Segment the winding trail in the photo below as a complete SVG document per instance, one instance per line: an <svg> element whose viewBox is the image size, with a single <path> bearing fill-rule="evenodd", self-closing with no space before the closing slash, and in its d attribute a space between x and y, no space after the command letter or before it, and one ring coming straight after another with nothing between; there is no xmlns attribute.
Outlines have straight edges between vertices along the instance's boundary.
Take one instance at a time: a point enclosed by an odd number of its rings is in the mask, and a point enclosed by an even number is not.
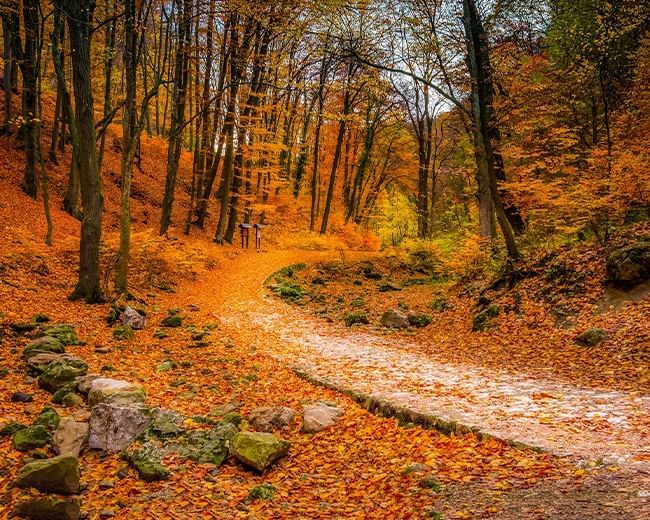
<svg viewBox="0 0 650 520"><path fill-rule="evenodd" d="M229 269L212 271L200 284L185 295L188 301L196 301L198 291L212 291L212 297L205 301L213 315L224 323L229 334L246 341L291 367L340 390L364 395L425 416L432 416L450 424L456 424L461 431L469 429L509 442L522 444L580 461L593 461L620 466L640 475L650 475L650 395L640 395L629 392L591 389L548 379L531 378L524 375L453 364L421 354L388 335L379 335L325 322L265 294L262 284L266 277L280 268L294 262L332 259L336 253L299 251L293 252L280 251L256 254L245 252L235 256ZM221 298L210 288L226 286L238 289L225 291Z"/></svg>

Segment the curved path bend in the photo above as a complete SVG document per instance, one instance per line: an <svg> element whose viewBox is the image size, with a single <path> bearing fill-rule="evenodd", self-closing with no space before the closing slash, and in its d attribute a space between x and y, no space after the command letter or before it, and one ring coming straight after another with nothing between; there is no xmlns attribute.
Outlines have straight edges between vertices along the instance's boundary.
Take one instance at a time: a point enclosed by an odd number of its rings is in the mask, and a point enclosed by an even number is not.
<svg viewBox="0 0 650 520"><path fill-rule="evenodd" d="M185 288L187 301L195 301L203 294L199 302L226 326L227 332L246 341L292 368L339 390L363 395L386 402L395 408L405 408L419 415L431 416L508 442L519 443L573 459L616 465L646 476L650 474L650 395L583 387L552 380L449 363L410 350L402 338L380 335L325 322L266 294L261 284L268 275L293 262L334 259L335 252L278 251L261 253L245 252L234 256L228 269L212 271L193 287Z"/></svg>

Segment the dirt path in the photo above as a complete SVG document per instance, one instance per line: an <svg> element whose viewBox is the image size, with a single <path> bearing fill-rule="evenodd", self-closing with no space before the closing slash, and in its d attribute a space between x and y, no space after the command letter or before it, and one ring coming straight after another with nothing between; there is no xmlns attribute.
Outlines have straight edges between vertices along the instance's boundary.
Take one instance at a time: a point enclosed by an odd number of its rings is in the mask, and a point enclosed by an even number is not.
<svg viewBox="0 0 650 520"><path fill-rule="evenodd" d="M618 391L596 390L545 379L537 379L469 366L447 364L442 360L408 352L408 345L396 345L390 335L381 336L327 323L265 294L261 283L270 273L292 262L321 260L332 257L333 253L277 252L256 254L244 253L233 259L234 266L225 273L216 270L207 283L213 287L227 285L238 287L240 291L228 291L224 299L213 298L213 313L235 334L288 365L344 391L360 393L421 414L437 417L448 424L457 424L500 439L542 449L561 456L568 456L578 465L601 465L617 467L627 475L624 480L630 491L645 504L650 493L650 450L648 428L650 424L650 396ZM184 297L196 301L197 294L192 290Z"/></svg>

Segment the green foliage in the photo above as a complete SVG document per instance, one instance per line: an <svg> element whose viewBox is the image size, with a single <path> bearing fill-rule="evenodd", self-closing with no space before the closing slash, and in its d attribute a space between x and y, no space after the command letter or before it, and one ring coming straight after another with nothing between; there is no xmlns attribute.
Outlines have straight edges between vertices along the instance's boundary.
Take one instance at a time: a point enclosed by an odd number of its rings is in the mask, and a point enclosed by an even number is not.
<svg viewBox="0 0 650 520"><path fill-rule="evenodd" d="M395 247L401 245L405 239L415 237L417 233L417 218L415 201L410 197L399 191L395 190L388 195L381 203L379 209L380 214L377 220L377 233L383 246L391 245Z"/></svg>

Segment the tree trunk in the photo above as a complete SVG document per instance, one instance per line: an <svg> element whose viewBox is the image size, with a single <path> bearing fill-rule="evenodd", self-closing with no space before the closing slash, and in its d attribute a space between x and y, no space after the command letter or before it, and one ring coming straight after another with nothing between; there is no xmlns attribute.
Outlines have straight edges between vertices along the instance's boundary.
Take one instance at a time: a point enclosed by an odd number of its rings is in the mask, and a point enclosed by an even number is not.
<svg viewBox="0 0 650 520"><path fill-rule="evenodd" d="M88 303L95 303L103 300L100 284L99 265L99 253L101 238L101 226L103 206L103 198L97 160L96 139L93 99L91 85L91 63L90 56L91 28L94 0L56 0L55 11L63 11L67 17L72 55L72 66L75 103L75 114L70 118L73 146L76 151L75 156L79 172L82 202L84 210L81 231L79 269L79 280L69 299L83 299Z"/></svg>

